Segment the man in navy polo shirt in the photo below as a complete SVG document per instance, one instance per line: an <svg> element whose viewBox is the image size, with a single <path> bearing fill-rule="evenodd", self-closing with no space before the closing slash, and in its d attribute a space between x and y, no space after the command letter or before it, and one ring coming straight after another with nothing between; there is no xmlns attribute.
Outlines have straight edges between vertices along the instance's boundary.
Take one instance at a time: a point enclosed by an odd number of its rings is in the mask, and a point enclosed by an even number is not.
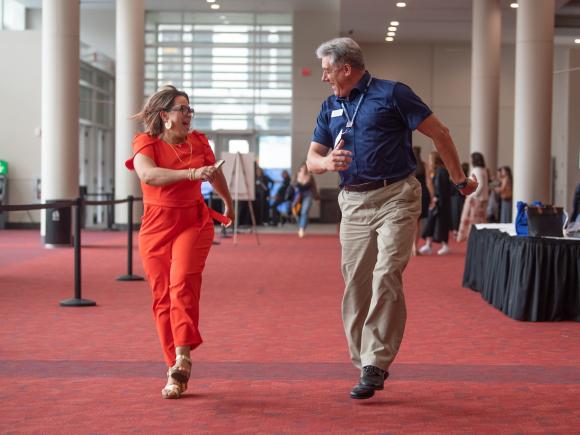
<svg viewBox="0 0 580 435"><path fill-rule="evenodd" d="M356 42L349 38L338 38L321 44L316 53L322 64L322 81L330 84L334 94L323 101L307 157L308 169L317 174L332 171L339 171L341 190L338 199L342 214L340 237L342 248L342 271L345 283L342 311L343 322L352 361L362 371L359 381L349 395L355 399L368 399L384 387L384 381L401 343L406 320L406 310L402 285L402 274L411 254L417 219L421 210L421 186L414 176L416 165L411 143L412 131L416 129L432 139L444 162L453 181L462 194L468 195L476 189L478 180L466 178L461 168L456 148L447 128L438 120L426 104L407 86L399 82L378 79L365 70L363 54Z"/></svg>

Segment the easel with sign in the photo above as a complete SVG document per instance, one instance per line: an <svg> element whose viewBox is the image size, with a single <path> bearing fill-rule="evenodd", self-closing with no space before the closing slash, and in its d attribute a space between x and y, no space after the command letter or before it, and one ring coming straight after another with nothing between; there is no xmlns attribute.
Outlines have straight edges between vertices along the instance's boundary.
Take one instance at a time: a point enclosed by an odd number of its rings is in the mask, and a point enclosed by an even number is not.
<svg viewBox="0 0 580 435"><path fill-rule="evenodd" d="M238 216L239 203L241 190L240 187L240 174L243 178L245 193L252 224L252 230L256 237L257 244L260 245L259 235L258 234L256 220L251 197L250 192L252 192L246 169L246 165L244 165L244 159L241 154L238 152L234 154L226 153L221 157L224 157L226 161L226 165L228 165L228 160L231 160L231 156L233 156L233 165L229 182L234 198L234 207L236 216ZM234 239L234 244L237 244L238 223L238 219L235 219L233 227Z"/></svg>

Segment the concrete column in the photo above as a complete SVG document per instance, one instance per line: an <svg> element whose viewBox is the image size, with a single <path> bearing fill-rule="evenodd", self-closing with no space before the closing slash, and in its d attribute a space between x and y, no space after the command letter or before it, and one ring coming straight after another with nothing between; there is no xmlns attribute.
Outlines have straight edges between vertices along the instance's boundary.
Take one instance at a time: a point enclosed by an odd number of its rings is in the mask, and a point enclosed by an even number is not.
<svg viewBox="0 0 580 435"><path fill-rule="evenodd" d="M135 173L128 171L124 165L125 160L132 155L131 142L134 136L140 129L140 125L136 121L128 119L140 111L144 103L144 0L118 0L116 12L116 84L115 125L116 129L115 138L115 195L117 199L125 198L129 195L142 196ZM115 224L127 224L127 213L126 204L115 206Z"/></svg>
<svg viewBox="0 0 580 435"><path fill-rule="evenodd" d="M42 134L41 147L41 163L42 201L77 198L79 192L79 144L79 76L80 72L79 45L80 0L43 0L42 32L41 117ZM42 219L42 234L44 234L44 219Z"/></svg>
<svg viewBox="0 0 580 435"><path fill-rule="evenodd" d="M480 152L484 155L487 167L494 173L497 165L500 70L501 33L501 15L500 0L473 0L472 64L471 83L471 113L470 152Z"/></svg>
<svg viewBox="0 0 580 435"><path fill-rule="evenodd" d="M551 127L552 105L554 17L555 10L554 1L536 0L519 0L519 7L517 11L515 101L514 140L514 208L516 201L526 201L539 200L548 204L551 200L551 182L550 178L551 156Z"/></svg>

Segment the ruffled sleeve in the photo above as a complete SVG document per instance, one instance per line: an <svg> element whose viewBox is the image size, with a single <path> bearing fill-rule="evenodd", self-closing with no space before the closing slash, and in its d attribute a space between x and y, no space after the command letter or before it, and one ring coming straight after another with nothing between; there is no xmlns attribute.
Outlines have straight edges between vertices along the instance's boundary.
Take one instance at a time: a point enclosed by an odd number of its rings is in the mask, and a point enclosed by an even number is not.
<svg viewBox="0 0 580 435"><path fill-rule="evenodd" d="M196 130L195 130L190 133L192 134L195 142L195 138L196 139L203 144L204 166L212 165L216 163L216 158L212 150L206 135Z"/></svg>
<svg viewBox="0 0 580 435"><path fill-rule="evenodd" d="M134 157L139 153L144 155L154 161L155 161L155 154L154 145L158 139L152 137L148 134L144 133L138 133L134 138L132 144L133 154L131 158L125 161L126 168L130 170L134 170Z"/></svg>

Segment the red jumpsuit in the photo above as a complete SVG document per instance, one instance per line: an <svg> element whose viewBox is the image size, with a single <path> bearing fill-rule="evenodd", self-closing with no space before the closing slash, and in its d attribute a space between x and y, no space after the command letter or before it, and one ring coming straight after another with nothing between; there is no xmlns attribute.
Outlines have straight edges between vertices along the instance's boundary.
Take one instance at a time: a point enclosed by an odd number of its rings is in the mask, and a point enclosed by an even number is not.
<svg viewBox="0 0 580 435"><path fill-rule="evenodd" d="M191 346L192 350L203 342L198 328L199 320L199 303L203 269L214 237L214 227L201 193L201 181L185 180L165 186L153 186L140 182L143 193L144 210L139 237L139 248L145 272L153 294L153 311L165 361L169 367L175 364L175 346ZM138 134L133 141L133 155L140 153L152 159L158 167L173 169L197 168L214 164L216 159L204 134L194 131L187 136L188 143L176 147L146 134ZM129 169L133 169L132 158L125 163Z"/></svg>

